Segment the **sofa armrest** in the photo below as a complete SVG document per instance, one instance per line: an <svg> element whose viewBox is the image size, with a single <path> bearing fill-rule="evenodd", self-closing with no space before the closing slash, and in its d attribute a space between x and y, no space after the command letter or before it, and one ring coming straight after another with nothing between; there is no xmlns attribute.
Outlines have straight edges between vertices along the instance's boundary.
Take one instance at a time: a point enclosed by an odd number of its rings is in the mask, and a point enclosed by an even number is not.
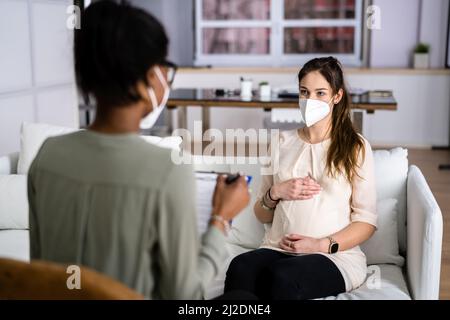
<svg viewBox="0 0 450 320"><path fill-rule="evenodd" d="M407 277L412 299L439 299L439 291L443 226L442 215L439 207L420 169L415 166L411 166L408 172L407 193Z"/></svg>
<svg viewBox="0 0 450 320"><path fill-rule="evenodd" d="M0 174L8 175L11 174L16 174L17 172L17 167L19 155L19 152L15 152L17 153L13 153L3 156L0 157Z"/></svg>

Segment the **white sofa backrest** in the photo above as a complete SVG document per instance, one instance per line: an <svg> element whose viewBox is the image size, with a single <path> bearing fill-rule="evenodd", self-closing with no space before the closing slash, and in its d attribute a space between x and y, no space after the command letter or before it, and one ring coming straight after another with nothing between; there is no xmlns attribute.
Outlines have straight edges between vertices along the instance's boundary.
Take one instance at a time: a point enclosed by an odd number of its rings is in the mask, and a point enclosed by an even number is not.
<svg viewBox="0 0 450 320"><path fill-rule="evenodd" d="M29 123L23 122L21 128L21 148L18 163L17 170L18 174L27 174L32 162L37 154L40 148L46 139L50 137L55 136L66 134L76 131L78 129L62 127L52 125L37 123Z"/></svg>
<svg viewBox="0 0 450 320"><path fill-rule="evenodd" d="M251 197L250 204L232 221L232 230L229 235L227 241L230 243L238 245L242 247L251 249L258 248L264 235L264 226L258 221L253 213L253 205L255 201L255 197L261 181L259 159L257 158L239 158L231 157L225 158L209 156L193 156L194 169L198 171L231 172L243 172L247 175L252 176L252 180L249 186Z"/></svg>
<svg viewBox="0 0 450 320"><path fill-rule="evenodd" d="M28 123L24 122L21 127L21 148L17 168L17 174L27 174L30 166L40 148L46 139L50 137L66 134L80 130L78 129L70 128L38 123ZM162 138L157 136L142 136L143 139L148 142L165 148L172 148L179 149L182 141L181 137L177 136L174 136Z"/></svg>
<svg viewBox="0 0 450 320"><path fill-rule="evenodd" d="M27 187L27 176L23 175L0 175L0 230L21 230L28 229L28 210Z"/></svg>
<svg viewBox="0 0 450 320"><path fill-rule="evenodd" d="M15 174L17 173L17 168L19 156L19 152L15 152L4 156L0 156L0 175L4 175Z"/></svg>
<svg viewBox="0 0 450 320"><path fill-rule="evenodd" d="M391 198L397 199L398 221L398 235L400 252L404 254L406 251L406 197L407 187L408 167L407 150L402 148L396 148L389 150L378 150L374 151L374 157L376 184L377 198L379 200Z"/></svg>

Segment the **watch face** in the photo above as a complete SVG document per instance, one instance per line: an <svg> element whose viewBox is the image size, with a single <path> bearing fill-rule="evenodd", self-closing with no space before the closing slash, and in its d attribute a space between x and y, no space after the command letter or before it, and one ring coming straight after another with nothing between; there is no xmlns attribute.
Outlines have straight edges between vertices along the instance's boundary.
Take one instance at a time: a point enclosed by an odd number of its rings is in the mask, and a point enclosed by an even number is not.
<svg viewBox="0 0 450 320"><path fill-rule="evenodd" d="M333 243L331 246L331 253L335 253L338 252L339 247L338 243Z"/></svg>

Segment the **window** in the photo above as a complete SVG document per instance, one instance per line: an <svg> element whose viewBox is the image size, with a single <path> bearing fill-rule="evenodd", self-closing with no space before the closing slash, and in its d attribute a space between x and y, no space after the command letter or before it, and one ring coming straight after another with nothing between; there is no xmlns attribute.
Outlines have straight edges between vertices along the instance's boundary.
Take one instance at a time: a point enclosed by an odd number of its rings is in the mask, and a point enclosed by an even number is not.
<svg viewBox="0 0 450 320"><path fill-rule="evenodd" d="M363 0L196 0L196 44L195 65L231 66L250 65L271 66L284 66L301 64L316 56L332 55L341 60L343 64L351 66L361 66L362 26L362 20Z"/></svg>

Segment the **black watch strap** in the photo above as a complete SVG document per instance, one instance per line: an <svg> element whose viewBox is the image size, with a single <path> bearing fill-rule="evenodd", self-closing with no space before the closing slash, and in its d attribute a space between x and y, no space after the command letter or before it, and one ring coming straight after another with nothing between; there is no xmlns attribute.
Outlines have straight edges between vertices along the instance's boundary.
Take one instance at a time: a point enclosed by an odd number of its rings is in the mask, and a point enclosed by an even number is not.
<svg viewBox="0 0 450 320"><path fill-rule="evenodd" d="M333 254L337 252L338 252L339 248L339 244L331 237L327 237L330 242L329 246L328 251L329 254Z"/></svg>

